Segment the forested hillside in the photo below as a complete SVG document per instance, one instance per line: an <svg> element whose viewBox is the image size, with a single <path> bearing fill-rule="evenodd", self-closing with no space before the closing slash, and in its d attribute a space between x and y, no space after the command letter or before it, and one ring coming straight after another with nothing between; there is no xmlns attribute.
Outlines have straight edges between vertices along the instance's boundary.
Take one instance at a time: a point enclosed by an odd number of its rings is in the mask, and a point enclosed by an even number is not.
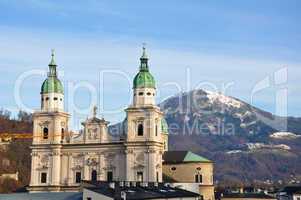
<svg viewBox="0 0 301 200"><path fill-rule="evenodd" d="M0 193L14 192L18 188L25 186L29 183L30 173L30 166L31 162L30 151L31 139L17 139L19 140L14 140L8 145L2 145L0 149L0 175L4 173L12 173L19 172L19 180L17 181L8 178L0 181ZM32 133L32 115L22 111L19 112L17 117L15 118L12 117L10 112L4 110L0 110L0 133Z"/></svg>

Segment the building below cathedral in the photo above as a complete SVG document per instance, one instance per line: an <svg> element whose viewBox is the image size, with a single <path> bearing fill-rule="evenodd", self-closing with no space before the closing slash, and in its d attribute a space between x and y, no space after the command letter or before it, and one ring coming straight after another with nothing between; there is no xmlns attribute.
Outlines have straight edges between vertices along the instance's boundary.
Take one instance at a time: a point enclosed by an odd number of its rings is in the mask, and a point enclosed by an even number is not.
<svg viewBox="0 0 301 200"><path fill-rule="evenodd" d="M212 162L198 162L188 166L185 160L179 160L175 163L171 163L162 159L163 155L167 158L172 155L183 155L179 152L168 152L168 126L163 113L156 104L156 81L150 72L145 48L143 48L139 70L133 81L133 91L132 104L125 109L126 117L123 123L123 132L115 137L108 132L108 126L109 122L102 118L97 117L96 107L94 108L92 116L82 123L83 130L79 137L74 137L68 126L70 115L64 109L64 91L63 86L57 75L57 66L55 62L53 52L49 68L48 75L41 88L41 109L33 114L33 132L31 176L30 184L28 188L30 192L61 191L79 191L82 180L91 181L103 181L162 182L165 173L173 179L178 181L191 182L197 181L200 185L209 185L213 187L213 167ZM189 153L188 157L193 158L198 155ZM202 177L206 180L206 184L201 181ZM181 169L186 178L179 173ZM170 172L176 163L176 169ZM212 195L205 199L213 199Z"/></svg>
<svg viewBox="0 0 301 200"><path fill-rule="evenodd" d="M198 191L203 199L208 200L214 200L214 194L213 171L213 162L203 157L193 153L189 151L166 151L163 155L163 182L190 183L199 183Z"/></svg>

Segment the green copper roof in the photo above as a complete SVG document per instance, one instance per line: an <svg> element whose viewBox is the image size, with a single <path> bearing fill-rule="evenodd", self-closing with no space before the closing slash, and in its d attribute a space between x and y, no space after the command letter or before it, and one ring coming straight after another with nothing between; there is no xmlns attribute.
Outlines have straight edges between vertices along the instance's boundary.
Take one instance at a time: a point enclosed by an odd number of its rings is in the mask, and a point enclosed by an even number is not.
<svg viewBox="0 0 301 200"><path fill-rule="evenodd" d="M155 88L155 81L152 75L148 72L140 71L135 77L133 83L133 87L136 88Z"/></svg>
<svg viewBox="0 0 301 200"><path fill-rule="evenodd" d="M203 163L209 163L213 162L203 157L189 151L165 151L163 155L163 163L171 164L180 163L200 162Z"/></svg>
<svg viewBox="0 0 301 200"><path fill-rule="evenodd" d="M162 118L161 123L161 129L162 133L167 134L168 134L168 125L166 120L164 119L166 118Z"/></svg>
<svg viewBox="0 0 301 200"><path fill-rule="evenodd" d="M41 94L50 93L64 93L63 88L63 86L61 82L57 77L57 73L56 68L57 66L54 59L54 51L52 51L51 60L50 64L49 65L49 70L47 79L43 82L41 89Z"/></svg>
<svg viewBox="0 0 301 200"><path fill-rule="evenodd" d="M143 53L140 59L141 64L140 65L140 69L138 73L135 77L133 83L133 88L155 88L155 82L154 78L150 72L149 73L148 62L148 58L145 51L145 47L143 47Z"/></svg>
<svg viewBox="0 0 301 200"><path fill-rule="evenodd" d="M182 160L185 162L211 162L211 161L203 157L191 152L192 151L188 151L184 159Z"/></svg>
<svg viewBox="0 0 301 200"><path fill-rule="evenodd" d="M45 94L46 93L62 93L62 94L64 93L62 84L60 80L55 77L48 77L43 83L41 89L41 93Z"/></svg>

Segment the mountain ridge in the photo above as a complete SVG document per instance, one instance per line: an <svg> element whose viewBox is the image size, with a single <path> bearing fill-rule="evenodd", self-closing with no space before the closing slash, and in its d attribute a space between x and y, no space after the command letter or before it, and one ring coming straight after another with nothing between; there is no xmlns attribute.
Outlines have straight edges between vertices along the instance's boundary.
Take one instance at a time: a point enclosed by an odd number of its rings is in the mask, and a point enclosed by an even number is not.
<svg viewBox="0 0 301 200"><path fill-rule="evenodd" d="M301 148L299 144L301 141L300 137L288 138L276 138L270 136L278 132L290 132L295 135L301 135L301 118L293 117L285 117L277 116L253 106L236 98L227 96L198 89L172 96L159 104L161 110L165 113L165 117L170 129L170 150L191 150L199 154L207 157L215 162L215 168L216 180L219 182L235 182L252 183L256 182L267 183L297 182L301 180L301 161L300 156ZM252 169L252 173L248 172Z"/></svg>

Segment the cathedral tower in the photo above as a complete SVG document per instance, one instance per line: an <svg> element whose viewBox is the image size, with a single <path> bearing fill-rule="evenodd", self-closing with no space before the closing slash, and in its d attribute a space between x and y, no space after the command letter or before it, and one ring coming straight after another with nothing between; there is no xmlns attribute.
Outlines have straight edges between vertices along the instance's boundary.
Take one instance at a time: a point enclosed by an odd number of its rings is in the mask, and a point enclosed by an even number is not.
<svg viewBox="0 0 301 200"><path fill-rule="evenodd" d="M143 52L140 61L139 71L133 81L133 103L126 110L127 115L126 122L126 165L126 180L131 181L147 181L151 182L162 181L162 154L165 148L164 147L165 139L161 123L163 119L163 114L155 103L156 89L155 80L149 70L148 59L145 48L143 46Z"/></svg>
<svg viewBox="0 0 301 200"><path fill-rule="evenodd" d="M68 128L69 114L64 111L64 95L62 83L60 81L57 76L57 71L54 59L54 52L52 52L47 79L43 83L41 89L41 110L33 113L33 134L32 155L31 180L29 189L33 191L37 190L41 190L41 188L45 187L49 188L49 186L55 190L61 183L60 175L61 167L61 152L62 146L68 139Z"/></svg>

